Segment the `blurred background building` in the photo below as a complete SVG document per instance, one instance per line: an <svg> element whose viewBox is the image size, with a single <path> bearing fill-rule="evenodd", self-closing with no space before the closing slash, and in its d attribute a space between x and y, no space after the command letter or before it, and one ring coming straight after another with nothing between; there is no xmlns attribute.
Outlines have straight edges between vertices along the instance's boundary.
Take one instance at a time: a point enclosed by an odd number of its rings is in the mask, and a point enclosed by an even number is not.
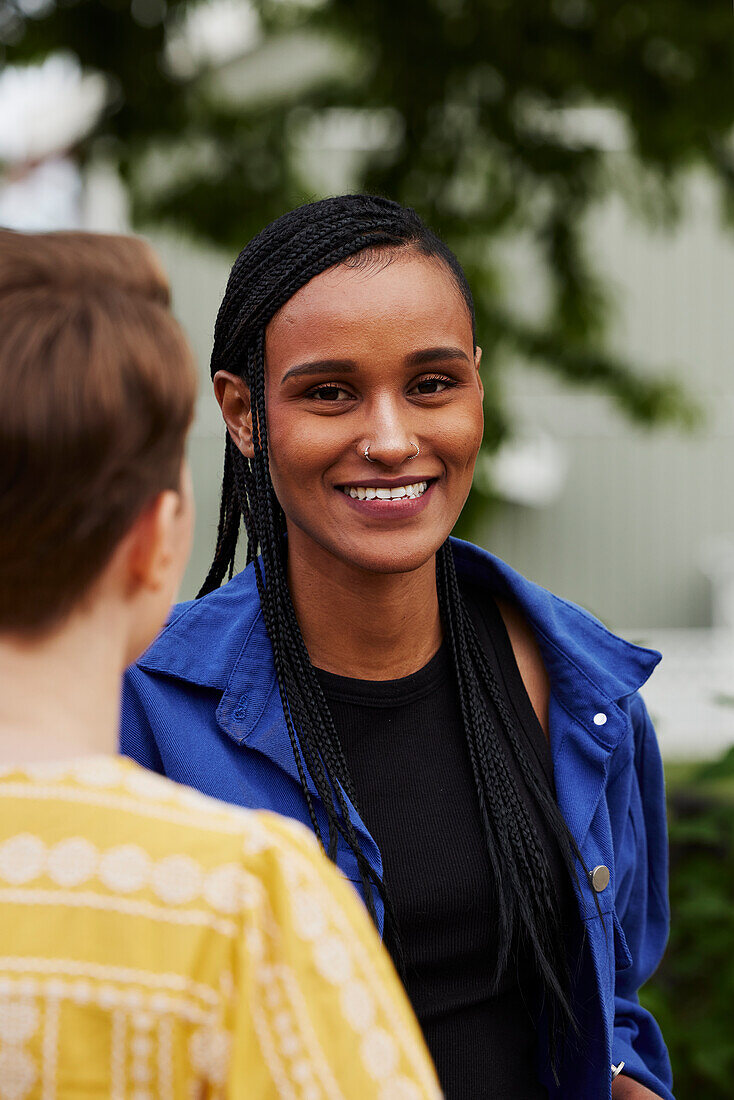
<svg viewBox="0 0 734 1100"><path fill-rule="evenodd" d="M665 659L646 691L666 757L712 756L734 742L734 378L732 374L734 239L727 226L734 174L734 97L722 95L721 70L732 61L721 14L709 3L691 20L685 5L616 3L601 11L586 0L528 1L521 12L502 0L373 3L360 12L341 0L107 0L13 0L0 13L0 41L5 61L0 80L0 223L26 229L78 227L143 231L157 246L171 275L176 309L198 353L203 387L190 450L199 510L195 549L183 589L191 597L207 569L215 535L223 434L207 376L213 320L235 252L263 223L299 201L364 186L411 203L454 245L477 292L479 338L485 349L488 433L463 531L542 584L590 609L613 629L664 651Z"/></svg>

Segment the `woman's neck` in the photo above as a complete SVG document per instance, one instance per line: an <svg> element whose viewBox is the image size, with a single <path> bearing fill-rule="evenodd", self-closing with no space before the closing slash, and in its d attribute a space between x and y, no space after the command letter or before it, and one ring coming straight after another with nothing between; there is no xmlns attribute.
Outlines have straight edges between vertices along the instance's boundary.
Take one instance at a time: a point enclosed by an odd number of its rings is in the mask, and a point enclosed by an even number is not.
<svg viewBox="0 0 734 1100"><path fill-rule="evenodd" d="M380 574L363 571L329 557L328 563L289 555L288 581L297 617L312 664L321 669L348 677L371 680L397 679L411 674L426 665L441 645L442 633L437 594L434 558L418 569L408 573Z"/></svg>
<svg viewBox="0 0 734 1100"><path fill-rule="evenodd" d="M0 635L0 681L4 685L0 696L0 764L19 764L117 752L119 724L120 679L124 664L124 644L112 618L97 611L90 614L79 614L48 637L30 640Z"/></svg>

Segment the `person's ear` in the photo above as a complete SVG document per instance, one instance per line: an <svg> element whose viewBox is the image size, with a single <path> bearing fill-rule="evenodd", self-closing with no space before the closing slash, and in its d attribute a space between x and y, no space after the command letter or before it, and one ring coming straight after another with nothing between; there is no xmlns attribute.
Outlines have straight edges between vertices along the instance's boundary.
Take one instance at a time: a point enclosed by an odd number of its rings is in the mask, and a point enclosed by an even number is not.
<svg viewBox="0 0 734 1100"><path fill-rule="evenodd" d="M221 370L216 372L213 381L215 395L231 438L244 457L251 459L254 455L250 390L243 378L230 372Z"/></svg>
<svg viewBox="0 0 734 1100"><path fill-rule="evenodd" d="M479 374L482 355L482 349L478 345L475 349L474 358L475 368L477 375L477 380L481 396L484 397L484 390L480 372Z"/></svg>
<svg viewBox="0 0 734 1100"><path fill-rule="evenodd" d="M180 515L182 506L182 496L175 490L165 490L157 495L135 521L125 540L127 544L126 571L130 588L135 592L143 588L154 593L171 586L172 570L176 567L180 553L178 546L181 535Z"/></svg>

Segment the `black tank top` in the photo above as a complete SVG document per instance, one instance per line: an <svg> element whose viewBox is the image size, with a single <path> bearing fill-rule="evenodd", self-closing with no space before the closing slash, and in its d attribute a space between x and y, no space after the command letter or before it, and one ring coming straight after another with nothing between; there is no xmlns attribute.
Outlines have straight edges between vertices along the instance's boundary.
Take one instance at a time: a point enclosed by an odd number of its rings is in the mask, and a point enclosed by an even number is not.
<svg viewBox="0 0 734 1100"><path fill-rule="evenodd" d="M517 949L497 991L492 991L491 980L497 955L495 887L478 809L476 788L468 755L450 654L445 642L430 662L412 676L390 681L362 681L318 671L355 787L359 809L382 854L386 884L394 906L407 968L406 988L432 1056L447 1100L540 1100L548 1096L537 1075L537 987L529 957ZM483 590L463 589L483 645L537 771L553 790L550 749L526 692L501 615L494 601ZM560 852L530 798L516 765L510 760L516 782L534 819L567 911L573 897Z"/></svg>

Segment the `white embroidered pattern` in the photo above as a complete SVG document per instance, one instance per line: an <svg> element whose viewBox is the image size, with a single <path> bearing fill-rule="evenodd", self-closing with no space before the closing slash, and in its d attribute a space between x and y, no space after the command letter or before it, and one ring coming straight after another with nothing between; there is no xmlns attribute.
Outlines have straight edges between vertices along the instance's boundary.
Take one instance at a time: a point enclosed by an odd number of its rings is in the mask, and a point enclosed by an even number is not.
<svg viewBox="0 0 734 1100"><path fill-rule="evenodd" d="M310 1092L314 1092L313 1085L317 1083L321 1091L332 1100L341 1100L343 1094L339 1088L328 1061L323 1051L313 1027L306 999L303 995L292 971L286 967L281 967L281 978L288 995L297 1027L301 1037L303 1048L308 1051L310 1060L317 1080L312 1083ZM288 1056L288 1048L281 1043L281 1050ZM308 1100L308 1090L304 1089L304 1100Z"/></svg>
<svg viewBox="0 0 734 1100"><path fill-rule="evenodd" d="M421 1091L416 1083L405 1077L397 1079L392 1079L384 1082L380 1089L379 1100L421 1100L422 1096Z"/></svg>
<svg viewBox="0 0 734 1100"><path fill-rule="evenodd" d="M0 779L19 773L32 782L3 782L3 791L15 797L39 797L48 798L59 797L104 806L112 805L110 797L121 797L124 802L115 804L115 808L125 808L137 814L156 816L183 824L191 824L190 811L197 811L197 826L232 833L247 833L253 828L253 851L257 851L258 811L232 805L147 770L125 759L105 756L74 761L44 762L23 767L0 767ZM53 787L65 779L89 789ZM110 796L110 788L121 789L136 797ZM188 811L185 815L177 812L177 808ZM34 793L27 793L31 785Z"/></svg>
<svg viewBox="0 0 734 1100"><path fill-rule="evenodd" d="M0 1097L4 1100L24 1100L37 1080L37 1069L31 1056L24 1047L7 1045L0 1048Z"/></svg>
<svg viewBox="0 0 734 1100"><path fill-rule="evenodd" d="M171 1016L161 1016L158 1025L158 1100L174 1100L173 1065L173 1022Z"/></svg>
<svg viewBox="0 0 734 1100"><path fill-rule="evenodd" d="M126 1092L126 1055L125 1042L127 1027L126 1015L123 1010L119 1009L112 1013L111 1055L110 1053L111 1085L110 1100L125 1100Z"/></svg>
<svg viewBox="0 0 734 1100"><path fill-rule="evenodd" d="M145 1030L136 1026L137 1021L134 1015L131 1021L133 1029L133 1033L130 1043L130 1052L132 1060L130 1073L134 1084L138 1087L138 1091L144 1087L150 1086L152 1079L152 1072L151 1059L154 1047L153 1041Z"/></svg>
<svg viewBox="0 0 734 1100"><path fill-rule="evenodd" d="M101 854L99 863L98 878L111 892L127 894L139 891L149 882L151 868L151 860L147 853L137 845L128 844L114 847Z"/></svg>
<svg viewBox="0 0 734 1100"><path fill-rule="evenodd" d="M365 984L357 978L344 984L341 990L341 1002L342 1012L356 1032L362 1034L368 1030L374 1022L376 1010L374 1000Z"/></svg>
<svg viewBox="0 0 734 1100"><path fill-rule="evenodd" d="M189 1053L192 1065L204 1080L219 1086L224 1085L228 1074L231 1044L231 1037L228 1031L217 1025L209 1025L194 1032L189 1041Z"/></svg>
<svg viewBox="0 0 734 1100"><path fill-rule="evenodd" d="M50 878L58 885L65 888L77 887L97 874L99 854L94 845L84 838L78 837L58 842L46 852L46 870Z"/></svg>
<svg viewBox="0 0 734 1100"><path fill-rule="evenodd" d="M426 1096L441 1097L435 1084L426 1074L425 1053L407 1029L395 1003L376 974L364 944L354 935L346 913L326 892L316 867L303 851L303 837L300 829L294 832L295 845L286 845L274 834L272 847L279 848L280 860L288 883L294 927L306 939L313 943L315 963L323 977L340 987L341 1004L348 1003L351 1010L344 1015L363 1036L360 1049L365 1068L375 1080L381 1080L383 1090L390 1081L398 1097L400 1088L410 1093L413 1082L399 1072L399 1051L403 1051ZM379 1010L387 1027L380 1028L373 1025ZM282 822L283 831L291 832L290 822Z"/></svg>
<svg viewBox="0 0 734 1100"><path fill-rule="evenodd" d="M12 1045L22 1044L32 1037L38 1028L40 1019L38 1008L34 1001L17 998L12 998L0 1004L0 1041Z"/></svg>
<svg viewBox="0 0 734 1100"><path fill-rule="evenodd" d="M55 994L59 991L56 985L49 983L50 993L46 1000L43 1040L43 1085L42 1100L54 1100L56 1093L57 1069L59 1045L60 997Z"/></svg>
<svg viewBox="0 0 734 1100"><path fill-rule="evenodd" d="M20 884L30 881L35 878L42 872L45 860L46 847L43 841L37 837L27 834L18 834L4 841L0 846L0 876L8 882L14 884Z"/></svg>
<svg viewBox="0 0 734 1100"><path fill-rule="evenodd" d="M0 972L21 972L48 975L51 970L57 975L89 978L99 982L126 984L133 983L183 994L201 1000L213 1008L219 1004L218 992L212 987L193 980L182 974L171 972L152 972L134 968L92 963L85 961L54 958L50 959L27 957L20 958L0 956ZM73 988L75 1000L82 993L81 1003L89 1003L93 987L87 982L75 982ZM124 1004L131 1009L140 1008L143 1004L143 995L134 990L128 990ZM33 978L25 978L24 983L27 990L37 991L39 985ZM9 990L10 985L0 977L0 994Z"/></svg>
<svg viewBox="0 0 734 1100"><path fill-rule="evenodd" d="M299 1092L303 1093L304 1086L313 1080L313 1073L310 1063L304 1059L295 1062L289 1067L286 1059L282 1058L279 1051L277 1035L271 1023L275 1011L283 1000L281 990L278 985L275 968L269 965L263 964L257 968L256 975L260 989L253 998L251 1005L253 1024L264 1059L277 1090L278 1096L285 1100L299 1100ZM269 1011L262 1011L259 1001L261 995Z"/></svg>
<svg viewBox="0 0 734 1100"><path fill-rule="evenodd" d="M372 1027L365 1034L361 1043L361 1051L364 1063L375 1080L393 1076L397 1070L399 1059L399 1052L394 1039L381 1027Z"/></svg>
<svg viewBox="0 0 734 1100"><path fill-rule="evenodd" d="M40 838L27 834L19 834L0 842L0 878L15 886L29 883L45 874L61 888L80 887L95 877L114 894L130 895L147 888L172 909L201 897L217 912L232 916L257 904L261 893L259 881L239 864L231 861L208 870L186 855L168 855L156 862L140 846L131 844L118 845L101 852L83 837L70 838L48 847Z"/></svg>
<svg viewBox="0 0 734 1100"><path fill-rule="evenodd" d="M207 910L195 909L172 909L142 900L113 897L88 891L75 893L27 888L0 888L0 904L41 905L74 907L114 911L125 915L145 917L149 919L174 924L208 927L231 939L239 933L238 925L233 921L217 917Z"/></svg>
<svg viewBox="0 0 734 1100"><path fill-rule="evenodd" d="M8 999L31 995L70 1001L78 1005L96 1005L108 1012L118 1009L128 1012L140 1012L141 1016L151 1014L151 1022L161 1015L171 1015L189 1024L200 1025L210 1025L213 1019L212 1010L203 1007L194 1000L183 996L174 996L164 993L142 992L111 984L57 979L40 980L34 979L15 979L3 977L0 981L0 1011Z"/></svg>
<svg viewBox="0 0 734 1100"><path fill-rule="evenodd" d="M116 794L77 787L64 787L49 785L5 782L1 793L12 798L45 801L59 801L90 805L105 809L113 809L154 820L190 827L192 823L192 809L209 809L208 802L219 812L201 813L196 819L196 828L237 835L246 832L248 819L242 816L249 812L237 807L220 808L216 800L200 796L205 802L204 806L197 805L187 806L188 799L178 798L177 802L169 805L150 803L125 794Z"/></svg>
<svg viewBox="0 0 734 1100"><path fill-rule="evenodd" d="M262 1051L280 1095L288 1100L344 1100L343 1094L313 1026L309 1005L299 986L295 972L283 964L264 960L254 968L255 992L252 1003L253 1020ZM363 981L361 985L362 1001L368 1006L361 1011L365 1028L359 1049L366 1071L377 1083L394 1083L397 1097L402 1086L408 1100L413 1082L399 1072L400 1051L397 1043L386 1030L373 1024L374 1000ZM346 943L325 925L323 937L317 939L313 957L318 969L330 983L353 991L361 989L353 975L353 961ZM279 943L280 931L271 913L261 911L266 933L266 956L280 958ZM439 1096L431 1081L425 1091L418 1090L418 1096Z"/></svg>
<svg viewBox="0 0 734 1100"><path fill-rule="evenodd" d="M170 855L155 863L152 870L152 884L155 892L167 905L180 905L193 901L202 891L202 868L195 860L185 855Z"/></svg>
<svg viewBox="0 0 734 1100"><path fill-rule="evenodd" d="M28 1096L38 1077L38 1069L25 1043L33 1037L39 1026L40 1016L38 1007L34 1000L22 996L0 1001L0 1099L5 1100L22 1100Z"/></svg>
<svg viewBox="0 0 734 1100"><path fill-rule="evenodd" d="M56 1093L60 1024L63 1001L76 1005L97 1005L110 1016L110 1100L173 1100L174 1025L178 1024L188 1034L193 1026L197 1058L191 1057L195 1082L206 1080L220 1088L226 1083L231 1040L229 1034L217 1024L221 1004L206 1008L195 1000L149 988L143 991L100 979L108 967L91 968L97 972L92 980L63 977L0 977L0 1100L24 1100L38 1083L39 1070L24 1044L39 1031L41 1016L39 1002L45 1003L42 1040L42 1100L54 1100ZM154 986L159 976L150 974L148 986ZM201 986L209 1000L213 991Z"/></svg>

